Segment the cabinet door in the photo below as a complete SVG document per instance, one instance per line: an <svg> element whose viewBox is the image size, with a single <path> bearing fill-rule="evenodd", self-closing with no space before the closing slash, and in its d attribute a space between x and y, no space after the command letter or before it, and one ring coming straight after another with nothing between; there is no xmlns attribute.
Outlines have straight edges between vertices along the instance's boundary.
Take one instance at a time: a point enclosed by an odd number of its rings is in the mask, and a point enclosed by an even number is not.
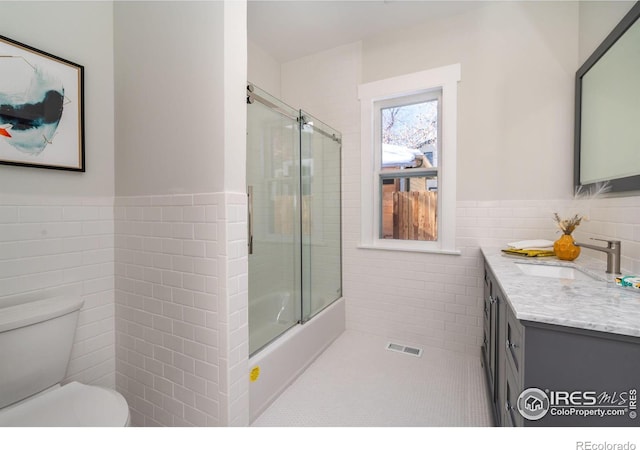
<svg viewBox="0 0 640 450"><path fill-rule="evenodd" d="M496 408L499 412L503 408L505 401L506 356L504 350L504 345L506 333L506 309L508 308L506 298L498 286L496 285L494 291L496 318L495 327L495 351L496 379L495 383L496 397L495 395ZM497 413L497 426L502 426L502 414Z"/></svg>
<svg viewBox="0 0 640 450"><path fill-rule="evenodd" d="M575 414L569 415L549 413L537 421L525 421L525 426L602 427L639 427L640 423L637 413L629 414L638 407L637 392L640 382L640 339L635 337L536 323L526 323L524 327L524 362L521 369L524 374L521 386L559 392L564 392L577 395L577 399L557 400L556 406L560 408L579 407L583 400L579 393L591 391L598 395L597 406L607 410L604 416L594 415L583 416ZM611 412L616 406L621 415ZM632 398L632 390L637 398Z"/></svg>
<svg viewBox="0 0 640 450"><path fill-rule="evenodd" d="M498 337L498 307L497 286L494 280L492 280L491 287L491 292L489 300L490 306L490 340L489 344L490 348L490 369L494 383L494 391L497 395L496 382L497 371ZM497 397L495 397L497 401Z"/></svg>
<svg viewBox="0 0 640 450"><path fill-rule="evenodd" d="M494 292L495 280L489 269L485 265L484 286L484 352L486 360L487 372L489 379L489 384L491 388L492 402L495 403L496 397L495 380L496 382L496 320L497 316L496 311L496 303L494 297Z"/></svg>
<svg viewBox="0 0 640 450"><path fill-rule="evenodd" d="M490 368L490 362L491 354L490 347L491 325L491 307L489 299L490 299L491 283L488 269L485 265L484 274L484 284L483 307L483 347L482 347L485 365L489 376L491 379Z"/></svg>
<svg viewBox="0 0 640 450"><path fill-rule="evenodd" d="M510 308L507 308L504 347L506 355L506 359L517 377L521 378L523 376L524 348L524 331L523 327Z"/></svg>
<svg viewBox="0 0 640 450"><path fill-rule="evenodd" d="M502 415L501 411L504 395L501 381L504 363L504 356L502 346L504 331L500 331L504 328L501 317L501 311L504 307L504 296L501 292L495 278L489 268L485 264L484 275L484 306L483 310L484 324L483 354L490 391L490 397L495 413L495 421L497 426L500 426L502 421Z"/></svg>
<svg viewBox="0 0 640 450"><path fill-rule="evenodd" d="M504 376L504 401L500 406L502 413L502 425L509 427L519 427L523 426L523 418L517 410L517 400L522 390L521 386L508 363L505 367Z"/></svg>

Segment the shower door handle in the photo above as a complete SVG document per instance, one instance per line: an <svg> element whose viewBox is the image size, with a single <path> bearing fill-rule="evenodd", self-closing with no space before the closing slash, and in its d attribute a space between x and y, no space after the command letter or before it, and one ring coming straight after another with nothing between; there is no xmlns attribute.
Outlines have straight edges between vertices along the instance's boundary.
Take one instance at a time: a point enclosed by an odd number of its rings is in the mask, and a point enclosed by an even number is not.
<svg viewBox="0 0 640 450"><path fill-rule="evenodd" d="M249 255L253 254L253 186L248 186L247 189L248 205L247 203L248 211L248 217L247 215L248 223L248 253Z"/></svg>

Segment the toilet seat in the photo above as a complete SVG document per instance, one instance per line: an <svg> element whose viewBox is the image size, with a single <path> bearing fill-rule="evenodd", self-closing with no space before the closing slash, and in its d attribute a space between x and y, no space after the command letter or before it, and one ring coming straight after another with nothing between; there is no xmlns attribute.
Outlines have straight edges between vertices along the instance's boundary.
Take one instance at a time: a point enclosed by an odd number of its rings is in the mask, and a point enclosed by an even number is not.
<svg viewBox="0 0 640 450"><path fill-rule="evenodd" d="M72 382L63 386L53 388L19 403L0 410L0 426L15 427L123 427L129 425L129 411L127 403L123 396L116 391L96 386L91 386L76 382Z"/></svg>

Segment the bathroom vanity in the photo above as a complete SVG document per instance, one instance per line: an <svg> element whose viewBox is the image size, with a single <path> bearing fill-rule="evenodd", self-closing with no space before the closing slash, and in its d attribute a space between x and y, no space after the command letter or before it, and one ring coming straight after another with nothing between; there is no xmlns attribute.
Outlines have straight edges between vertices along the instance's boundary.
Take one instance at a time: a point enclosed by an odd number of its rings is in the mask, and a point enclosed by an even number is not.
<svg viewBox="0 0 640 450"><path fill-rule="evenodd" d="M637 395L640 390L640 293L618 287L606 278L603 261L580 258L574 263L562 262L554 258L537 259L505 256L498 249L483 248L484 264L484 336L482 350L495 422L499 426L640 426Z"/></svg>

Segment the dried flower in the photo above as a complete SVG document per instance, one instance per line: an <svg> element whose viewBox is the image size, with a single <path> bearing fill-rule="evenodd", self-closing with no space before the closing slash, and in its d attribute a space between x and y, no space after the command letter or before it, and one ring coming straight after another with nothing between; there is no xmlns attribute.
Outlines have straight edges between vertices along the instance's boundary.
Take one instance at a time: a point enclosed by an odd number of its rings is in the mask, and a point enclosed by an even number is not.
<svg viewBox="0 0 640 450"><path fill-rule="evenodd" d="M583 219L583 216L576 214L572 217L568 219L561 219L558 214L559 213L554 213L554 218L558 227L564 234L568 235L572 234L575 228L580 224Z"/></svg>
<svg viewBox="0 0 640 450"><path fill-rule="evenodd" d="M597 182L588 189L584 189L584 186L579 186L575 189L573 207L577 204L581 204L581 207L588 210L590 205L588 204L592 201L609 191L611 187L609 182ZM554 212L554 219L558 227L564 234L568 235L572 234L576 227L579 226L582 221L587 221L588 219L585 214L577 213L573 213L569 214L570 218L566 219L562 219L557 212Z"/></svg>

